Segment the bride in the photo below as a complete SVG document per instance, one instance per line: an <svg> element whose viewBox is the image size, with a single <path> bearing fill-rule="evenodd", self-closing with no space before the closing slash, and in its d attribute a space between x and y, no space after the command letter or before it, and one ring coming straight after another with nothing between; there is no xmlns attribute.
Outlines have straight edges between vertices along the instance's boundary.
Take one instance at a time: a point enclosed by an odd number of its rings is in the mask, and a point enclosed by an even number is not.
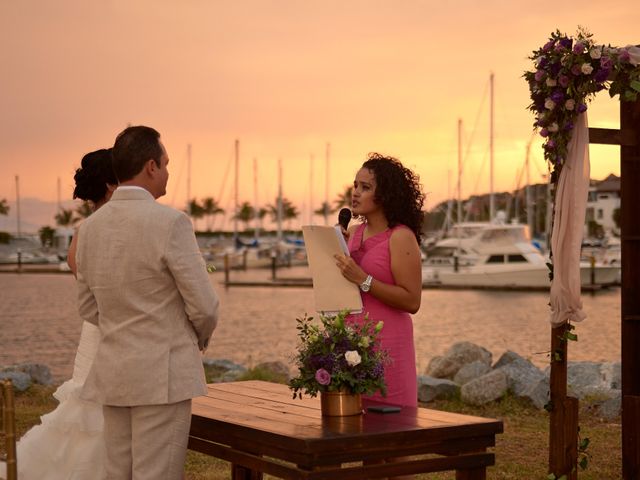
<svg viewBox="0 0 640 480"><path fill-rule="evenodd" d="M41 417L41 424L32 428L18 441L17 454L18 477L22 480L61 480L65 479L84 480L100 480L105 478L104 463L103 418L101 405L81 400L79 394L91 366L100 339L98 326L83 322L72 378L61 385L53 394L60 404L51 412ZM117 181L111 167L111 150L102 149L85 155L74 176L75 186L73 197L88 201L95 210L108 201L116 187ZM68 253L68 263L75 276L76 272L75 253L78 235L74 235ZM6 477L6 466L0 462L0 478Z"/></svg>

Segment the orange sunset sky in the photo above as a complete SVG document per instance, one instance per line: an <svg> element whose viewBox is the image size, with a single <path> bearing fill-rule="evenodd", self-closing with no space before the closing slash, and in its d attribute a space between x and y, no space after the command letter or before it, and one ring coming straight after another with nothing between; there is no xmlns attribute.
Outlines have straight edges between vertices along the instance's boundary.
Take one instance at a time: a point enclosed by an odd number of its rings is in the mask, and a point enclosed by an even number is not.
<svg viewBox="0 0 640 480"><path fill-rule="evenodd" d="M227 211L233 207L233 140L240 139L240 200L254 202L253 158L258 159L258 204L273 203L277 192L277 163L283 161L283 192L301 211L300 223L309 223L309 205L318 208L325 197L326 145L330 144L328 187L330 201L348 185L369 151L395 155L421 175L429 210L452 194L457 173L457 120L463 118L465 157L462 196L489 190L489 74L495 73L495 191L514 190L531 133L528 90L521 73L532 66L526 57L557 28L572 35L579 24L591 31L598 42L621 46L639 42L637 0L562 2L474 0L428 1L406 0L241 1L193 0L0 0L0 197L15 205L16 175L20 177L20 199L35 198L51 202L51 219L55 212L59 177L61 201L71 200L74 170L85 152L112 145L116 134L129 124L146 124L159 130L171 158L168 194L160 201L183 209L187 194L187 144L192 144L191 197L214 196ZM603 91L588 111L591 126L617 127L618 104ZM592 179L620 172L616 147L591 147ZM531 149L531 180L540 183L546 171L538 138Z"/></svg>

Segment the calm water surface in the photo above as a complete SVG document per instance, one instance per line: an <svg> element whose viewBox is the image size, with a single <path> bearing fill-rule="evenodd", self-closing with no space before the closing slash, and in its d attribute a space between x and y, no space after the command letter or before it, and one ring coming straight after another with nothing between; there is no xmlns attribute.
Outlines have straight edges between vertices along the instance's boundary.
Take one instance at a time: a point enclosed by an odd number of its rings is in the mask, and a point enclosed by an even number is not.
<svg viewBox="0 0 640 480"><path fill-rule="evenodd" d="M506 350L516 351L542 368L548 364L547 352L549 348L548 294L543 292L512 292L423 290L421 310L413 317L418 370L422 374L432 357L444 353L454 342L467 341L479 344L492 352L494 361ZM58 382L71 376L75 352L80 333L81 321L76 311L76 285L72 275L50 274L1 274L0 279L0 365L22 362L37 362L47 364ZM278 360L290 365L297 344L295 318L305 313L313 314L313 292L311 288L235 287L226 289L220 285L223 273L214 273L210 278L221 299L220 322L205 356L213 358L226 358L249 367L261 362ZM620 289L614 289L583 296L583 305L588 318L575 328L580 340L570 344L570 360L620 361ZM266 269L246 272L232 272L232 279L268 279L270 274ZM296 267L280 271L279 276L309 277L306 267Z"/></svg>

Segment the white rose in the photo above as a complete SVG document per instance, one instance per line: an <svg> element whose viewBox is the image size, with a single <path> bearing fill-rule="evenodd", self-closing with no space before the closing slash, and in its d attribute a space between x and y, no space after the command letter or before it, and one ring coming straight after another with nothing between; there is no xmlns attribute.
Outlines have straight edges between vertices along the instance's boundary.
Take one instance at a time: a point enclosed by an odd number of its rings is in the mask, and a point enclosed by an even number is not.
<svg viewBox="0 0 640 480"><path fill-rule="evenodd" d="M344 354L347 362L350 366L356 366L361 363L361 358L358 352L356 351L348 351Z"/></svg>
<svg viewBox="0 0 640 480"><path fill-rule="evenodd" d="M593 59L597 59L601 58L602 52L602 48L600 47L595 47L591 49L589 53L591 58Z"/></svg>
<svg viewBox="0 0 640 480"><path fill-rule="evenodd" d="M566 109L570 111L574 110L575 106L575 100L571 99L567 99L565 103L565 109Z"/></svg>
<svg viewBox="0 0 640 480"><path fill-rule="evenodd" d="M588 63L584 63L581 67L581 72L586 75L588 75L592 73L593 71L593 67Z"/></svg>
<svg viewBox="0 0 640 480"><path fill-rule="evenodd" d="M547 78L546 81L546 85L549 87L553 87L557 85L557 81L556 80L551 78Z"/></svg>
<svg viewBox="0 0 640 480"><path fill-rule="evenodd" d="M545 100L545 105L544 103L545 108L549 110L553 110L555 107L555 102L549 98Z"/></svg>
<svg viewBox="0 0 640 480"><path fill-rule="evenodd" d="M559 128L558 124L554 122L555 123L550 124L547 128L548 131L551 132L557 132Z"/></svg>

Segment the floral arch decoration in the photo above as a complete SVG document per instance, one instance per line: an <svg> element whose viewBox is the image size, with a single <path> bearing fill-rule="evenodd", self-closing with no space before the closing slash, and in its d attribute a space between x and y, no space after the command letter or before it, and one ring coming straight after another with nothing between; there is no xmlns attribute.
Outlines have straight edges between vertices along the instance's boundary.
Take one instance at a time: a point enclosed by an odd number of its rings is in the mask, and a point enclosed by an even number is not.
<svg viewBox="0 0 640 480"><path fill-rule="evenodd" d="M611 98L619 94L623 101L636 101L640 92L640 47L630 45L622 48L596 43L589 32L579 27L577 34L573 38L556 30L542 47L535 51L528 58L534 62L534 68L523 75L529 84L531 103L528 108L535 114L534 126L545 139L543 147L545 156L551 171L551 183L557 183L558 176L568 155L568 146L575 127L577 115L587 111L587 104L597 92L608 89Z"/></svg>
<svg viewBox="0 0 640 480"><path fill-rule="evenodd" d="M570 37L558 31L552 33L548 41L529 57L534 63L534 68L523 74L529 85L532 103L528 107L535 115L534 127L545 140L543 145L544 155L551 173L549 182L556 187L553 192L553 216L550 242L551 274L552 279L550 292L551 324L556 327L586 318L580 298L580 251L589 183L589 138L586 114L587 104L597 92L608 89L610 96L620 95L623 101L636 101L640 92L640 48L632 45L621 48L596 43L585 29L579 28L576 36Z"/></svg>

